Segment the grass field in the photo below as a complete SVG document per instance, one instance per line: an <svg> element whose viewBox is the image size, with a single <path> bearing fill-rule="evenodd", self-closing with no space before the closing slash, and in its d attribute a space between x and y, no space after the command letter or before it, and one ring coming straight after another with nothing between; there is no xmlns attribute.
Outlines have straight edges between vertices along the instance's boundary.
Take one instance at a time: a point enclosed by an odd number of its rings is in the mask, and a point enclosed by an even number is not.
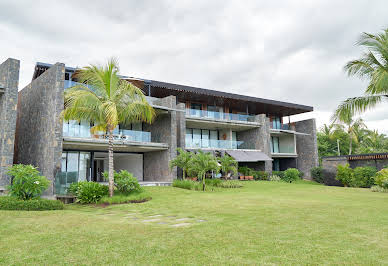
<svg viewBox="0 0 388 266"><path fill-rule="evenodd" d="M170 187L146 187L153 199L148 202L137 204L114 205L106 208L74 205L68 205L64 211L23 212L11 211L0 211L0 264L90 265L109 264L121 265L126 264L161 264L165 265L180 264L234 264L364 264L369 265L388 264L388 193L374 193L366 189L328 187L306 182L295 184L260 181L262 182L244 182L244 188L224 190L220 192L199 192Z"/></svg>

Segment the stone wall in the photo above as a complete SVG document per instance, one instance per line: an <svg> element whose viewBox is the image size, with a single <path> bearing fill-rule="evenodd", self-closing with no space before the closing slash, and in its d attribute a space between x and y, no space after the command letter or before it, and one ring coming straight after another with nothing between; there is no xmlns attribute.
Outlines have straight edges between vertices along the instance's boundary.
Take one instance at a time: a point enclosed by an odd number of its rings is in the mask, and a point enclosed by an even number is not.
<svg viewBox="0 0 388 266"><path fill-rule="evenodd" d="M324 182L325 184L331 186L343 186L343 184L339 181L335 179L338 165L344 165L348 162L346 157L344 156L339 156L337 157L330 157L324 158L322 159L322 163Z"/></svg>
<svg viewBox="0 0 388 266"><path fill-rule="evenodd" d="M0 88L2 88L0 92L0 165L0 194L10 183L10 177L6 173L11 165L12 166L14 154L14 140L16 123L17 109L17 101L19 77L20 61L18 60L9 58L0 65Z"/></svg>
<svg viewBox="0 0 388 266"><path fill-rule="evenodd" d="M146 125L146 130L151 132L151 142L158 142L167 143L169 146L168 150L163 151L149 152L144 153L144 181L171 181L177 177L177 169L169 170L169 161L176 157L177 139L177 111L167 111L159 114L151 125ZM169 96L159 100L157 105L160 105L171 108L176 109L176 100L175 96Z"/></svg>
<svg viewBox="0 0 388 266"><path fill-rule="evenodd" d="M243 149L256 149L260 150L264 153L271 157L270 142L270 125L269 118L266 117L265 114L261 114L255 116L254 122L258 122L262 125L258 128L242 131L237 133L237 141L244 141L241 147ZM264 161L264 170L269 173L273 172L272 171L272 161ZM262 162L259 167L262 168Z"/></svg>
<svg viewBox="0 0 388 266"><path fill-rule="evenodd" d="M306 120L295 122L295 129L297 132L310 134L308 135L296 135L296 148L298 156L297 161L297 168L304 173L304 179L312 180L310 172L311 168L318 166L318 151L317 144L316 127L316 123L315 119Z"/></svg>
<svg viewBox="0 0 388 266"><path fill-rule="evenodd" d="M46 196L52 196L54 192L53 189L55 175L61 169L62 139L62 125L60 115L63 109L64 97L63 98L64 86L65 64L57 63L40 76L19 92L16 141L16 163L31 164L37 167L41 174L47 177L51 182L49 189L45 193Z"/></svg>

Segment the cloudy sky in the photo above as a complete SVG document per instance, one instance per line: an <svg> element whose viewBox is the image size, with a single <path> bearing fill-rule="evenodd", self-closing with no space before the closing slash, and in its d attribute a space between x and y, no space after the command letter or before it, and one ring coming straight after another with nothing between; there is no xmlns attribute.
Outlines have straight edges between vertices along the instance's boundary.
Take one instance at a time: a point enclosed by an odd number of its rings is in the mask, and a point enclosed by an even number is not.
<svg viewBox="0 0 388 266"><path fill-rule="evenodd" d="M355 44L361 32L376 33L388 26L387 12L388 4L386 0L367 0L261 1L229 1L225 0L165 1L118 1L52 1L12 1L0 0L0 62L9 57L21 59L20 89L31 81L34 66L37 61L51 63L62 62L69 66L81 67L91 63L102 63L112 56L119 58L121 74L126 75L194 86L314 106L315 112L292 118L295 120L316 117L318 126L328 122L333 111L340 101L348 97L361 95L367 83L355 78L348 78L343 71L344 64L349 60L358 58L362 52ZM377 109L362 116L370 127L388 135L388 108L381 105Z"/></svg>

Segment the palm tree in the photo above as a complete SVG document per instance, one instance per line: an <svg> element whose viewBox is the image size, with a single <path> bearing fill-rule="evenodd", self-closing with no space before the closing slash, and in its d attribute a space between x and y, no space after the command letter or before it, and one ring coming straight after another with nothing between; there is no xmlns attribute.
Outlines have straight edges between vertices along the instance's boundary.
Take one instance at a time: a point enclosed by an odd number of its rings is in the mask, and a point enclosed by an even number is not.
<svg viewBox="0 0 388 266"><path fill-rule="evenodd" d="M383 32L375 35L367 33L362 34L357 44L367 50L360 59L354 60L347 63L344 68L349 76L357 76L370 80L364 96L349 98L340 104L335 112L335 116L342 120L346 120L358 113L363 112L374 107L379 103L388 100L388 29L385 29Z"/></svg>
<svg viewBox="0 0 388 266"><path fill-rule="evenodd" d="M225 175L226 179L230 173L236 174L237 172L237 170L238 164L236 160L230 156L226 154L223 157L219 158L219 161L221 165L221 170Z"/></svg>
<svg viewBox="0 0 388 266"><path fill-rule="evenodd" d="M349 155L353 154L352 153L352 150L353 142L358 143L359 143L359 141L360 131L366 127L362 119L360 118L354 120L351 118L345 120L341 120L341 121L344 125L341 124L336 125L337 129L338 130L346 130L349 136ZM346 128L347 129L343 129L345 124Z"/></svg>
<svg viewBox="0 0 388 266"><path fill-rule="evenodd" d="M177 150L179 154L172 160L170 162L170 169L172 169L174 167L178 167L182 169L183 173L183 180L185 180L186 174L189 166L189 162L193 153L186 151L181 148L178 148Z"/></svg>
<svg viewBox="0 0 388 266"><path fill-rule="evenodd" d="M75 73L74 77L81 83L70 88L65 91L63 116L65 120L86 120L95 124L91 129L92 133L104 131L108 133L109 171L109 195L113 197L114 187L113 148L113 131L119 124L123 124L127 125L131 123L142 122L152 123L155 113L153 109L148 103L144 95L140 89L125 80L121 80L118 74L119 70L118 64L115 59L110 59L106 66L91 65L83 68Z"/></svg>
<svg viewBox="0 0 388 266"><path fill-rule="evenodd" d="M211 154L209 153L204 153L200 151L191 157L189 171L195 173L197 173L199 179L202 179L203 185L203 191L205 191L205 183L206 173L210 171L214 171L216 173L220 172L219 171L219 167L217 159Z"/></svg>

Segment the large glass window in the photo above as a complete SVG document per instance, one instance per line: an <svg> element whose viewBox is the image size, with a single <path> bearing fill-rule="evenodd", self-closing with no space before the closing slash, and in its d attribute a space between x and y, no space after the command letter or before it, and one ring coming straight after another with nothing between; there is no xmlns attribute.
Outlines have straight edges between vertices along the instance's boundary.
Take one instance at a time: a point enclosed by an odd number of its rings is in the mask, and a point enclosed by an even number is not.
<svg viewBox="0 0 388 266"><path fill-rule="evenodd" d="M209 148L210 147L209 143L210 145L209 140L209 130L201 130L202 137L202 141L201 145L202 143L201 147L205 148Z"/></svg>
<svg viewBox="0 0 388 266"><path fill-rule="evenodd" d="M209 105L207 107L207 115L209 118L220 119L220 115L219 110L217 106L213 106Z"/></svg>
<svg viewBox="0 0 388 266"><path fill-rule="evenodd" d="M272 128L275 129L281 129L281 118L279 117L273 117L272 124Z"/></svg>
<svg viewBox="0 0 388 266"><path fill-rule="evenodd" d="M210 130L210 147L216 147L214 148L218 147L218 135L219 135L217 130Z"/></svg>
<svg viewBox="0 0 388 266"><path fill-rule="evenodd" d="M279 153L279 137L273 137L272 135L271 140L271 149L272 153Z"/></svg>
<svg viewBox="0 0 388 266"><path fill-rule="evenodd" d="M237 132L233 131L232 132L232 147L233 149L237 149L238 148L237 145L238 147L237 142Z"/></svg>
<svg viewBox="0 0 388 266"><path fill-rule="evenodd" d="M197 116L199 117L201 116L201 112L202 106L201 104L191 103L191 110L190 114L193 116Z"/></svg>
<svg viewBox="0 0 388 266"><path fill-rule="evenodd" d="M193 147L199 147L197 148L201 147L201 130L199 129L193 129Z"/></svg>
<svg viewBox="0 0 388 266"><path fill-rule="evenodd" d="M280 171L280 160L278 159L274 159L273 162L273 169L272 167L273 171Z"/></svg>

